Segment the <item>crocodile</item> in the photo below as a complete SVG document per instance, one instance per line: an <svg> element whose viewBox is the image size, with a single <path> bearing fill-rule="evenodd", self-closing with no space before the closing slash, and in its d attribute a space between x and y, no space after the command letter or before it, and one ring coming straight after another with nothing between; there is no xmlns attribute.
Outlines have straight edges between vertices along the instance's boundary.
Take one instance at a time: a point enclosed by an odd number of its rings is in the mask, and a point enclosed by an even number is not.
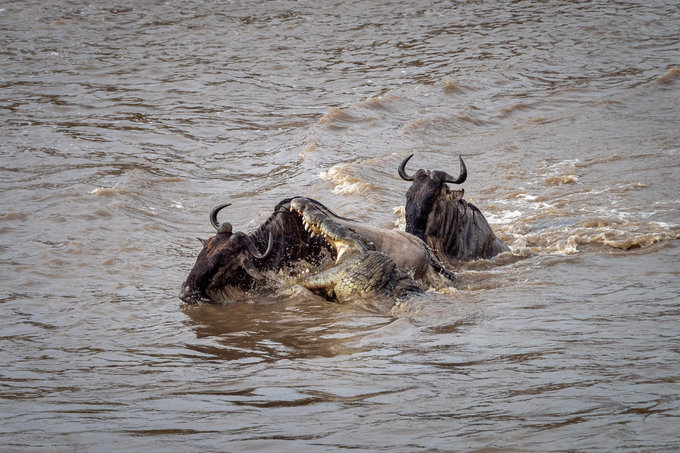
<svg viewBox="0 0 680 453"><path fill-rule="evenodd" d="M412 279L408 272L400 268L390 256L376 249L374 244L367 240L352 229L340 223L326 214L311 200L304 198L294 198L290 204L290 210L298 213L302 218L302 222L312 237L321 236L337 254L335 264L329 268L313 274L306 274L293 279L292 283L314 290L320 291L329 298L341 302L354 295L372 294L376 293L398 298L413 293L422 292L422 288Z"/></svg>
<svg viewBox="0 0 680 453"><path fill-rule="evenodd" d="M199 239L203 247L199 254L193 267L180 289L179 298L186 303L193 304L203 301L219 303L246 295L253 292L266 291L279 286L280 281L273 275L279 273L296 272L296 268L307 265L323 266L336 260L339 251L341 256L336 268L344 262L343 254L347 247L342 245L335 249L320 235L304 229L303 218L292 205L303 211L309 207L308 218L314 211L317 219L316 224L321 224L325 218L350 232L338 233L338 238L356 235L369 256L371 251L381 252L391 259L399 270L427 287L451 286L456 276L439 262L430 248L422 240L407 232L380 228L340 216L318 201L309 198L296 196L282 200L275 206L274 211L259 227L249 233L235 232L229 222L220 223L217 219L218 213L230 204L217 205L210 213L210 222L216 231L215 235L206 240ZM364 254L357 244L357 257ZM386 275L392 275L392 271L382 271ZM365 263L380 259L373 257ZM395 285L398 294L401 285ZM370 287L381 286L373 282Z"/></svg>

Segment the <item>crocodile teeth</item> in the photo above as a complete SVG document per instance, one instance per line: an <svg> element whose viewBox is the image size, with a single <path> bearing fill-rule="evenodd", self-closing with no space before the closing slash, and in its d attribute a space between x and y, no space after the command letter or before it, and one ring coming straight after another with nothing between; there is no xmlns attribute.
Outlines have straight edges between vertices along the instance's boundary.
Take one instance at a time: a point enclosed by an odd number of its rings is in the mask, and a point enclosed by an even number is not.
<svg viewBox="0 0 680 453"><path fill-rule="evenodd" d="M310 232L310 237L313 238L316 236L316 233L313 231Z"/></svg>

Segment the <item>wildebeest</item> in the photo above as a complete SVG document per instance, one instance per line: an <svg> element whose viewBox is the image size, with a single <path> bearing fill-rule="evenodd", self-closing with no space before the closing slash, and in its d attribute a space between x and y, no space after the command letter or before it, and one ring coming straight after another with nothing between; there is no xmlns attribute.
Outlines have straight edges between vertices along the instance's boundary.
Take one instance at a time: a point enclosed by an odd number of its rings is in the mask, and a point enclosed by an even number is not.
<svg viewBox="0 0 680 453"><path fill-rule="evenodd" d="M237 293L253 289L263 279L262 272L268 270L278 270L298 260L307 259L313 262L323 256L323 250L329 248L322 238L312 238L305 230L297 214L289 211L287 204L291 199L286 199L277 204L272 215L255 230L248 234L240 232L232 233L232 225L226 222L221 224L217 221L217 214L230 204L219 205L210 212L210 221L217 233L207 240L198 239L204 247L199 253L194 266L181 287L179 298L187 303L196 303L203 299L215 302L228 299ZM266 248L264 254L258 251Z"/></svg>
<svg viewBox="0 0 680 453"><path fill-rule="evenodd" d="M438 262L425 243L411 234L401 231L381 229L339 216L318 201L302 197L294 197L283 200L277 204L272 215L254 231L248 234L233 232L230 224L218 224L217 213L227 205L220 205L213 209L210 215L211 222L217 231L216 235L207 240L201 240L203 247L192 270L182 286L179 296L186 303L196 303L203 299L218 302L231 298L236 291L242 291L264 286L262 272L269 270L279 270L304 260L317 265L327 258L337 259L336 252L323 237L314 234L304 222L300 214L290 207L293 199L303 199L317 208L319 212L360 235L376 250L389 255L399 267L413 274L414 278L439 285L442 275L447 282L453 280L454 275ZM260 251L266 247L267 251L261 254Z"/></svg>
<svg viewBox="0 0 680 453"><path fill-rule="evenodd" d="M428 244L442 262L451 265L464 261L482 258L490 258L500 253L511 250L494 234L483 215L476 207L463 199L464 190L451 190L447 184L461 184L467 179L467 170L461 157L459 177L454 177L444 171L419 169L414 175L407 175L405 168L413 153L400 162L398 173L401 178L412 183L406 194L405 216L406 220L406 231L418 237Z"/></svg>

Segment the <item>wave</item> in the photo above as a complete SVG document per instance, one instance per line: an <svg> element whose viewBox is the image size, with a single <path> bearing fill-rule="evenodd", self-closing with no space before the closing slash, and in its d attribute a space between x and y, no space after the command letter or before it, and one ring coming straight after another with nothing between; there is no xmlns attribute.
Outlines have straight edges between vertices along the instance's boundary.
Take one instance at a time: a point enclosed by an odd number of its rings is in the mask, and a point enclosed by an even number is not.
<svg viewBox="0 0 680 453"><path fill-rule="evenodd" d="M402 129L407 134L414 134L423 137L437 137L448 134L470 131L485 127L493 123L483 119L470 115L449 115L445 116L436 116L416 119L405 124Z"/></svg>
<svg viewBox="0 0 680 453"><path fill-rule="evenodd" d="M403 96L395 95L385 95L372 97L355 103L348 107L344 108L332 107L317 121L317 126L333 130L342 130L359 125L368 126L373 126L382 116L391 114L398 115L412 110L414 102Z"/></svg>
<svg viewBox="0 0 680 453"><path fill-rule="evenodd" d="M331 182L334 185L333 194L363 194L378 189L375 185L359 178L352 174L352 168L353 164L336 164L328 170L319 174L319 178L325 181Z"/></svg>
<svg viewBox="0 0 680 453"><path fill-rule="evenodd" d="M363 99L344 107L330 107L307 131L309 138L300 154L300 157L327 160L330 156L341 162L356 156L357 147L370 149L372 154L378 156L382 153L406 152L412 149L415 143L422 144L445 138L443 145L447 146L450 141L449 136L458 132L479 129L488 126L487 115L470 106L471 89L451 80L447 80L435 85L416 84L397 88L388 93Z"/></svg>
<svg viewBox="0 0 680 453"><path fill-rule="evenodd" d="M350 110L337 108L333 107L325 114L320 118L317 124L324 127L337 130L344 129L359 123L372 122L375 118L358 115Z"/></svg>
<svg viewBox="0 0 680 453"><path fill-rule="evenodd" d="M674 66L667 70L667 71L655 81L660 84L666 85L671 83L680 77L680 67Z"/></svg>
<svg viewBox="0 0 680 453"><path fill-rule="evenodd" d="M567 220L565 225L550 227L538 227L525 226L523 231L515 225L508 229L504 225L494 226L500 238L509 244L514 254L523 256L534 254L571 255L586 251L607 250L619 250L624 251L647 248L664 241L680 239L680 226L654 221L647 222L643 221L625 222L612 221L600 218L593 218L571 224Z"/></svg>
<svg viewBox="0 0 680 453"><path fill-rule="evenodd" d="M577 175L571 174L566 175L554 176L546 178L546 183L550 185L555 185L572 184L578 182L579 179Z"/></svg>

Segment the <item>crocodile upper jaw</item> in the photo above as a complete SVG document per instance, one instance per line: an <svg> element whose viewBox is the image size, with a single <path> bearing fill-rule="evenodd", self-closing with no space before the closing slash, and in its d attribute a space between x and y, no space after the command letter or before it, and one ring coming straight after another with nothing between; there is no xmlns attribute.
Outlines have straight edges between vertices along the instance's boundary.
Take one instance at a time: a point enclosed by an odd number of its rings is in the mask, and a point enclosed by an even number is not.
<svg viewBox="0 0 680 453"><path fill-rule="evenodd" d="M301 210L291 206L291 211L295 211L301 216L304 229L309 233L311 237L320 236L336 251L336 264L354 254L353 252L361 252L361 248L356 242L351 239L340 239L332 235L327 225L323 225L327 219L326 215L316 216L309 213L307 209Z"/></svg>

